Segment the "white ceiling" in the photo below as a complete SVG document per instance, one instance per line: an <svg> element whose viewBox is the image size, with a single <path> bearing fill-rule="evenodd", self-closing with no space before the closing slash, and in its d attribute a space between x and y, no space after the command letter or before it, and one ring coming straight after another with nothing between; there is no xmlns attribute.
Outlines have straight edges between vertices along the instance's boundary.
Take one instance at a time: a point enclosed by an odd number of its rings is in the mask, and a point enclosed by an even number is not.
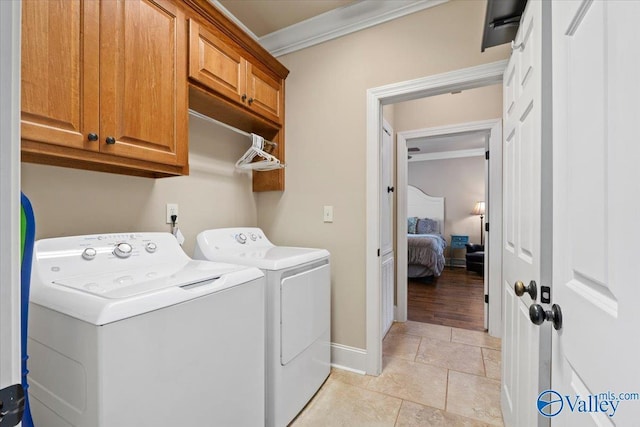
<svg viewBox="0 0 640 427"><path fill-rule="evenodd" d="M444 3L450 0L291 0L208 0L276 57L302 49L416 12Z"/></svg>
<svg viewBox="0 0 640 427"><path fill-rule="evenodd" d="M486 138L489 134L484 131L479 132L474 132L455 134L443 136L439 136L416 138L407 140L407 148L419 148L420 152L409 152L409 155L440 153L463 150L473 150L480 149L484 150Z"/></svg>
<svg viewBox="0 0 640 427"><path fill-rule="evenodd" d="M355 2L355 0L301 0L297 1L287 0L218 0L224 7L254 33L258 38L332 10Z"/></svg>

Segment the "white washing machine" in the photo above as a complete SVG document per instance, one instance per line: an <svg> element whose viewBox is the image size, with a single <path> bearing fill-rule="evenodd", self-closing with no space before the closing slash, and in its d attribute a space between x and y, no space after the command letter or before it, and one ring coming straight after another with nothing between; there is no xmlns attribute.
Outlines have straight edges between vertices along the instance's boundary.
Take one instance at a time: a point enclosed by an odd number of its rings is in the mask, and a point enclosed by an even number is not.
<svg viewBox="0 0 640 427"><path fill-rule="evenodd" d="M36 241L34 252L28 337L30 398L34 424L39 427L83 426L92 427L258 426L265 423L265 364L264 355L265 278L260 269L220 263L190 260L170 233L127 233L55 238Z"/></svg>
<svg viewBox="0 0 640 427"><path fill-rule="evenodd" d="M280 247L273 245L259 228L228 228L203 231L198 235L194 258L234 263L257 267L264 271L267 281L267 385L266 408L268 427L283 427L290 423L321 386L330 373L330 275L329 252L323 249Z"/></svg>

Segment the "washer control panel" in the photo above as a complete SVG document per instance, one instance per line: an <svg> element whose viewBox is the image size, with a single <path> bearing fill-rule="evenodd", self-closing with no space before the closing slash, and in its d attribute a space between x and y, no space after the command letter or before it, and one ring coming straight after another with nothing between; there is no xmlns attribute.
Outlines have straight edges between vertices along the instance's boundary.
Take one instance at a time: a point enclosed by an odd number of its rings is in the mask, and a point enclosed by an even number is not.
<svg viewBox="0 0 640 427"><path fill-rule="evenodd" d="M113 269L123 270L156 264L170 263L187 258L184 252L177 242L174 236L169 233L130 233L126 234L106 234L64 237L40 240L36 242L38 255L40 264L47 265L47 270L53 273L78 274Z"/></svg>

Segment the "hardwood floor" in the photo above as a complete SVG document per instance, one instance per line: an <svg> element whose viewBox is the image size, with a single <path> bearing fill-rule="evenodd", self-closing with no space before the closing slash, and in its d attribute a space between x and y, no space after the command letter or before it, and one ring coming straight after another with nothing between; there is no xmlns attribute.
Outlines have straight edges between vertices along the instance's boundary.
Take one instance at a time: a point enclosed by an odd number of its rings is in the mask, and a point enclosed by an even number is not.
<svg viewBox="0 0 640 427"><path fill-rule="evenodd" d="M481 331L484 331L484 296L483 277L475 272L468 272L463 268L455 268L447 267L439 278L434 279L429 283L409 279L408 286L408 319L414 321Z"/></svg>

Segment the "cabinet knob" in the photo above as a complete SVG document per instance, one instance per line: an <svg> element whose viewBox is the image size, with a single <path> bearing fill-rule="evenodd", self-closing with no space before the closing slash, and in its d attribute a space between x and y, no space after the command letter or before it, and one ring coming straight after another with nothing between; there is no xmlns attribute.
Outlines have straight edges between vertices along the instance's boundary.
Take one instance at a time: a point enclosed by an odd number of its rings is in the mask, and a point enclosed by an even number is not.
<svg viewBox="0 0 640 427"><path fill-rule="evenodd" d="M249 98L248 101L249 105L250 105L252 104L254 100L253 98Z"/></svg>
<svg viewBox="0 0 640 427"><path fill-rule="evenodd" d="M106 138L106 143L111 145L116 143L116 139L114 137L110 136Z"/></svg>
<svg viewBox="0 0 640 427"><path fill-rule="evenodd" d="M93 142L97 141L99 137L98 136L96 133L89 133L87 137L89 141Z"/></svg>
<svg viewBox="0 0 640 427"><path fill-rule="evenodd" d="M243 94L241 98L244 103L247 98L247 95L245 94Z"/></svg>

